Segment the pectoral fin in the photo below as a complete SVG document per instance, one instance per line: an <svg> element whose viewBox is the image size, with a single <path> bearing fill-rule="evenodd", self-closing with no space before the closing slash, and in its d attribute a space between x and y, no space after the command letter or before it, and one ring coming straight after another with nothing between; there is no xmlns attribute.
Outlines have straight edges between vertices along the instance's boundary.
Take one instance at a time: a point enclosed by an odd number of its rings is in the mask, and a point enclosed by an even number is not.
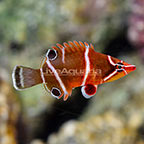
<svg viewBox="0 0 144 144"><path fill-rule="evenodd" d="M97 90L97 85L88 84L88 85L82 87L81 90L82 93L84 97L88 99L95 95L95 94Z"/></svg>

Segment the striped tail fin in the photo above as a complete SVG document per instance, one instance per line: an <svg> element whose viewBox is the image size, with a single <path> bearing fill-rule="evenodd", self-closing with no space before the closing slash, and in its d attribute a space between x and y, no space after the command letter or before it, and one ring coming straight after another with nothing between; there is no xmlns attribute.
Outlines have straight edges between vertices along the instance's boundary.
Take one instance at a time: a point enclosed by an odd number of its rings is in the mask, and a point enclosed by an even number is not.
<svg viewBox="0 0 144 144"><path fill-rule="evenodd" d="M28 88L41 83L43 82L41 78L40 69L34 69L26 67L20 66L15 66L15 67L12 74L13 86L16 88L14 89L20 90L24 90L22 89Z"/></svg>

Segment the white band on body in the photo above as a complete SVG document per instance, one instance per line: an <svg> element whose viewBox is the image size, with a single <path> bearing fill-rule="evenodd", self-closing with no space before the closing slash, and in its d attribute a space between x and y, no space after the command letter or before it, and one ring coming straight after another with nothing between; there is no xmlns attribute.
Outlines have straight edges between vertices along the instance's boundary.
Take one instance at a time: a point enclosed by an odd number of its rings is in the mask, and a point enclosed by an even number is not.
<svg viewBox="0 0 144 144"><path fill-rule="evenodd" d="M43 72L43 70L44 69L40 68L41 77L44 84L46 83L45 80Z"/></svg>
<svg viewBox="0 0 144 144"><path fill-rule="evenodd" d="M86 80L90 71L90 62L88 54L89 54L89 46L90 45L86 46L85 57L85 64L86 62L85 70L85 74L82 84L81 83L82 87L84 84L85 86Z"/></svg>
<svg viewBox="0 0 144 144"><path fill-rule="evenodd" d="M126 70L124 69L122 69L126 75L128 74Z"/></svg>
<svg viewBox="0 0 144 144"><path fill-rule="evenodd" d="M113 66L117 65L112 61L111 56L108 55L108 59L111 65L112 64Z"/></svg>
<svg viewBox="0 0 144 144"><path fill-rule="evenodd" d="M45 90L46 89L49 93L50 91L47 86L46 84L47 84L45 80L44 74L43 71L43 66L45 62L45 59L43 60L41 65L42 65L40 69L40 73L44 86Z"/></svg>
<svg viewBox="0 0 144 144"><path fill-rule="evenodd" d="M48 57L47 58L46 62L48 66L52 71L54 74L56 79L59 83L64 93L64 95L68 94L68 93L66 89L64 84L58 74L56 70L52 65L49 60Z"/></svg>
<svg viewBox="0 0 144 144"><path fill-rule="evenodd" d="M104 81L108 80L110 78L117 73L117 70L116 70L110 74L106 77L105 76Z"/></svg>

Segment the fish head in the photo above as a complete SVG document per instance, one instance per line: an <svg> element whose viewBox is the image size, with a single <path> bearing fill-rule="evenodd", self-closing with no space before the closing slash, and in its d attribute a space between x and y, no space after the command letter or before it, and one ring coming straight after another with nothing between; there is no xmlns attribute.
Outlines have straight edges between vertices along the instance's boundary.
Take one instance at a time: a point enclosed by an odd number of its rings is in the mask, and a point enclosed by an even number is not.
<svg viewBox="0 0 144 144"><path fill-rule="evenodd" d="M129 64L123 61L113 57L109 56L107 56L108 64L109 62L109 67L111 67L111 70L109 74L104 77L103 81L104 83L113 81L123 77L133 71L136 70L136 66L131 64Z"/></svg>

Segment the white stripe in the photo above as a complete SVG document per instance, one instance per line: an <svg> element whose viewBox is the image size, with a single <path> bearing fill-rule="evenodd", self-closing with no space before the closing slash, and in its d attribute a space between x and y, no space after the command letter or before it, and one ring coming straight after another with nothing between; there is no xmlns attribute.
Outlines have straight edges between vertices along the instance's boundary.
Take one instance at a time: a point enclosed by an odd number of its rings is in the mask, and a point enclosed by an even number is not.
<svg viewBox="0 0 144 144"><path fill-rule="evenodd" d="M88 54L89 52L89 46L86 46L85 57L86 68L84 69L86 70L85 75L83 80L82 85L85 85L87 77L88 77L88 73L90 72L90 62Z"/></svg>
<svg viewBox="0 0 144 144"><path fill-rule="evenodd" d="M49 92L50 92L50 91L47 86L45 80L45 79L42 68L40 68L41 77L44 85L45 85L46 90Z"/></svg>
<svg viewBox="0 0 144 144"><path fill-rule="evenodd" d="M19 77L20 75L20 83L23 88L24 88L24 81L23 72L23 68L20 68Z"/></svg>
<svg viewBox="0 0 144 144"><path fill-rule="evenodd" d="M42 68L45 62L45 59L47 58L44 58L41 65L40 72L42 80L44 84L46 83L45 81L44 72L43 74L43 69Z"/></svg>
<svg viewBox="0 0 144 144"><path fill-rule="evenodd" d="M46 83L45 80L42 68L40 68L41 77L44 84Z"/></svg>
<svg viewBox="0 0 144 144"><path fill-rule="evenodd" d="M50 92L50 91L47 86L46 83L43 71L42 67L40 68L41 76L43 83L44 84L47 91ZM43 66L45 62L45 59L44 59L41 65Z"/></svg>
<svg viewBox="0 0 144 144"><path fill-rule="evenodd" d="M15 89L21 91L23 89L19 89L16 84L15 73L17 66L15 66L12 73L12 77L13 85Z"/></svg>
<svg viewBox="0 0 144 144"><path fill-rule="evenodd" d="M122 69L126 75L128 74L126 70L124 69Z"/></svg>
<svg viewBox="0 0 144 144"><path fill-rule="evenodd" d="M110 78L117 73L117 70L116 70L110 74L106 77L104 78L104 82L105 81Z"/></svg>
<svg viewBox="0 0 144 144"><path fill-rule="evenodd" d="M65 51L64 47L60 50L62 50L62 62L65 63Z"/></svg>
<svg viewBox="0 0 144 144"><path fill-rule="evenodd" d="M13 70L12 75L13 85L16 90L20 90L16 85L15 73L17 66L15 66Z"/></svg>
<svg viewBox="0 0 144 144"><path fill-rule="evenodd" d="M48 56L46 61L49 68L51 69L59 83L64 92L64 96L65 95L69 93L67 92L65 87L62 81L57 72L50 62L48 58Z"/></svg>
<svg viewBox="0 0 144 144"><path fill-rule="evenodd" d="M108 59L110 63L114 66L117 65L112 61L111 56L108 55Z"/></svg>
<svg viewBox="0 0 144 144"><path fill-rule="evenodd" d="M131 66L135 67L135 65L129 65L127 66L123 66L126 67L133 67Z"/></svg>

